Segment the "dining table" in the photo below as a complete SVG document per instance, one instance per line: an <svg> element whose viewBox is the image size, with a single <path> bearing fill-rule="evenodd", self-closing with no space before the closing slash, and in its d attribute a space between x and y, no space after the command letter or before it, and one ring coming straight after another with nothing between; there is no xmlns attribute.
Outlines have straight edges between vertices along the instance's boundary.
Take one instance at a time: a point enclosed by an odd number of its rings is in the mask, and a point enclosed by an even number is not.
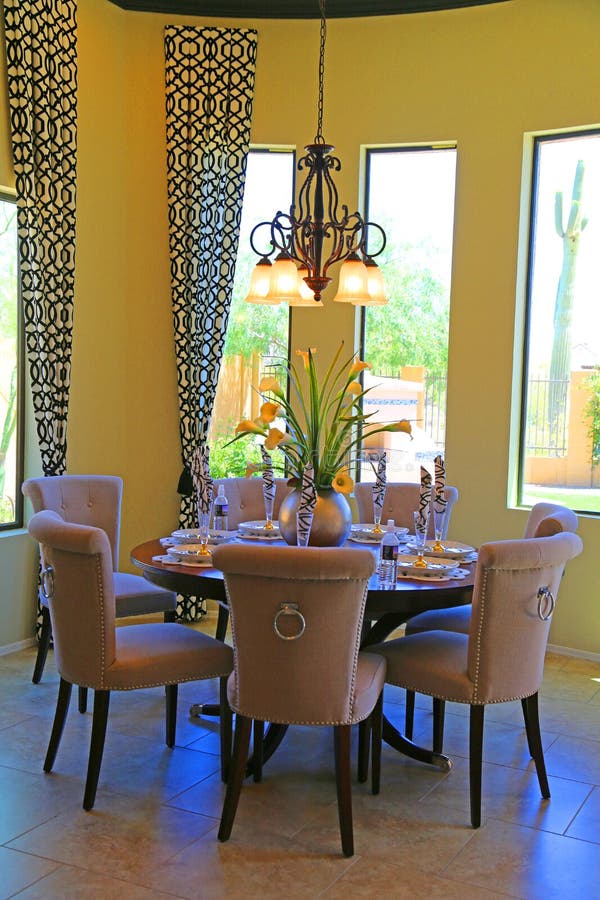
<svg viewBox="0 0 600 900"><path fill-rule="evenodd" d="M370 578L367 593L361 647L365 649L384 640L411 617L427 610L445 608L469 602L474 583L475 563L461 563L463 577L444 579L399 577L393 589L380 587L376 571ZM179 594L213 600L219 604L215 638L225 640L229 615L223 573L212 566L186 565L180 562L165 562L165 549L160 539L156 538L140 544L130 552L131 562L140 569L147 580ZM384 716L382 739L399 752L413 759L448 772L453 762L445 755L417 745L404 735ZM265 735L263 754L265 761L272 755L283 739L288 727L271 723ZM218 704L197 704L192 707L192 714L219 715ZM365 545L347 541L344 547L364 549ZM378 555L379 545L368 545L371 552ZM284 541L271 541L270 546L285 546ZM236 536L235 540L246 542L243 537Z"/></svg>

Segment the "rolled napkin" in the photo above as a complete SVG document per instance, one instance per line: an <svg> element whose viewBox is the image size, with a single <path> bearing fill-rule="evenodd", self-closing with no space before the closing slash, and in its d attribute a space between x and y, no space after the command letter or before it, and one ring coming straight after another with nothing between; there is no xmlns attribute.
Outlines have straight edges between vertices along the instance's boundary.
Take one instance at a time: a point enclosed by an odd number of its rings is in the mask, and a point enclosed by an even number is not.
<svg viewBox="0 0 600 900"><path fill-rule="evenodd" d="M194 451L190 468L194 485L197 493L198 512L198 516L210 514L211 510L213 495L213 482L209 470L209 449L207 445L203 450L198 445Z"/></svg>
<svg viewBox="0 0 600 900"><path fill-rule="evenodd" d="M437 455L434 460L435 470L435 486L433 504L434 512L445 513L447 502L444 495L445 485L445 468L444 461L441 455Z"/></svg>
<svg viewBox="0 0 600 900"><path fill-rule="evenodd" d="M420 525L424 527L427 523L430 509L432 488L432 477L428 470L421 466L421 480L419 504L418 516Z"/></svg>
<svg viewBox="0 0 600 900"><path fill-rule="evenodd" d="M386 454L384 451L379 458L377 468L375 481L373 485L373 499L374 519L375 523L379 523L381 519L386 489Z"/></svg>
<svg viewBox="0 0 600 900"><path fill-rule="evenodd" d="M314 469L309 463L305 468L303 474L300 501L297 510L297 541L298 545L307 545L313 520L314 511L317 500L317 495L314 477Z"/></svg>

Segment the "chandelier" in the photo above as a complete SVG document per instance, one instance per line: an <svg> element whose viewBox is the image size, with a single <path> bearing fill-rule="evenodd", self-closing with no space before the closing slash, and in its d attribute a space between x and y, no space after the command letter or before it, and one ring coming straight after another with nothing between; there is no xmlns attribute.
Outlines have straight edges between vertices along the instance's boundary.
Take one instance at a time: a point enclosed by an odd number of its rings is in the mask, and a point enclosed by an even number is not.
<svg viewBox="0 0 600 900"><path fill-rule="evenodd" d="M258 223L250 234L250 247L260 258L252 273L247 302L271 305L287 302L292 306L322 307L322 293L332 279L328 273L332 265L342 262L335 301L363 306L387 304L383 275L374 260L384 249L386 241L385 231L376 223L364 221L359 212L349 214L347 205L340 204L333 174L341 170L340 160L331 154L335 147L326 143L322 133L324 66L326 31L325 0L318 0L321 15L320 36L318 115L315 142L305 146L306 154L298 161L298 171L306 171L306 178L300 190L297 206L292 203L289 213L278 211L272 220ZM268 230L270 247L264 254L256 248L257 233ZM376 253L368 252L367 242L370 228L379 234L379 246Z"/></svg>

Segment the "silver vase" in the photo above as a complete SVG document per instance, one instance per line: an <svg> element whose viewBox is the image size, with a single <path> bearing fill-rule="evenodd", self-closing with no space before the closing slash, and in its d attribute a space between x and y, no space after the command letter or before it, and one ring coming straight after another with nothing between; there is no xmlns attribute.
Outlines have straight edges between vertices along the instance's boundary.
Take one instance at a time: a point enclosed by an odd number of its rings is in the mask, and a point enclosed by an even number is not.
<svg viewBox="0 0 600 900"><path fill-rule="evenodd" d="M317 489L317 501L314 512L313 522L310 534L309 545L323 547L328 546L335 547L343 544L350 533L352 517L350 506L345 496L332 489ZM285 497L281 505L278 516L280 532L285 541L290 545L295 546L297 542L296 531L296 514L300 499L300 490L294 490Z"/></svg>

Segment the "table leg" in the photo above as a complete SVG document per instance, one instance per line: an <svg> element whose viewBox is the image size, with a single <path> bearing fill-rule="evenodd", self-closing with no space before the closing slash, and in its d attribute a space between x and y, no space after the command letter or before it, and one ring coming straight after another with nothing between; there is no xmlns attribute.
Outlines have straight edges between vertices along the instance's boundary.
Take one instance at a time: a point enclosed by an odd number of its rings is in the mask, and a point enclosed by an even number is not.
<svg viewBox="0 0 600 900"><path fill-rule="evenodd" d="M219 704L211 703L203 704L192 704L189 710L190 717L199 717L203 716L215 717L219 717L220 713L220 708ZM229 611L226 605L219 603L218 610L218 619L215 634L215 638L223 642L225 639L229 618Z"/></svg>

